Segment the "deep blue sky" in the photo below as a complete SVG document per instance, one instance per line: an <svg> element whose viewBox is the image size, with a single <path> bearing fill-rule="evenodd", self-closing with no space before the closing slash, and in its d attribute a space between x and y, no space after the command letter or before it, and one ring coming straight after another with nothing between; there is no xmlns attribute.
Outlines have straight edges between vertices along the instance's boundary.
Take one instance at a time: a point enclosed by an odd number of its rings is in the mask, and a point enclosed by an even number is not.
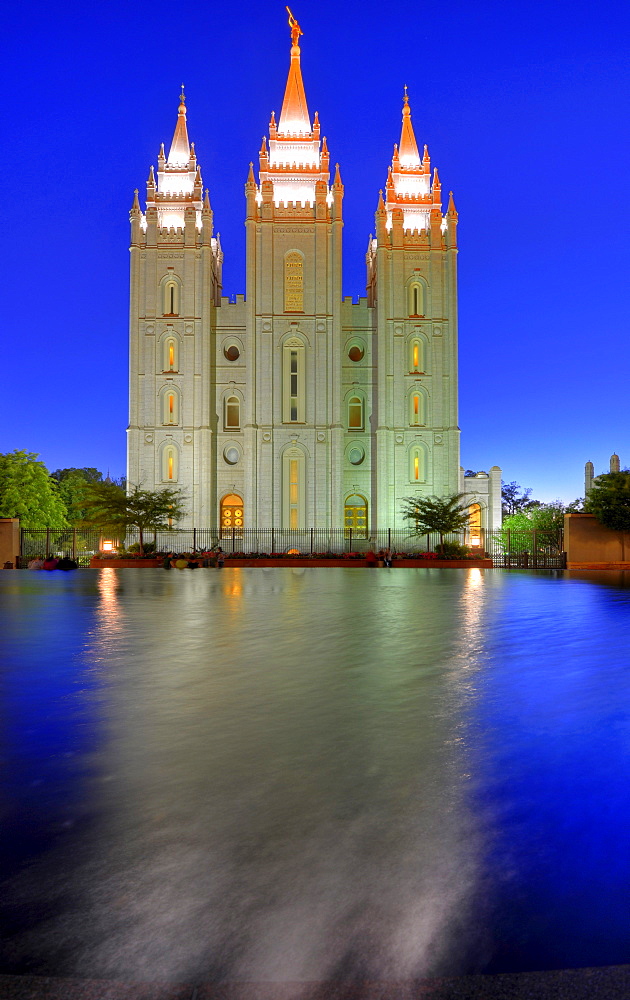
<svg viewBox="0 0 630 1000"><path fill-rule="evenodd" d="M626 0L599 3L469 2L393 4L294 0L293 10L303 29L302 64L310 113L318 110L333 162L339 161L345 186L344 294L364 295L364 255L377 201L399 133L402 87L408 83L416 137L428 146L446 194L453 189L460 218L460 416L463 466L479 470L496 464L541 499L571 499L583 493L583 463L589 458L603 472L613 449L630 466L629 248L628 133L630 8ZM210 194L225 253L224 294L244 292L244 186L249 162L255 158L272 109L279 113L289 59L289 34L283 2L188 5L156 0L151 5L116 1L96 7L26 3L3 14L3 177L0 219L4 276L3 319L11 357L4 379L5 416L0 426L0 451L22 448L40 453L49 468L90 465L119 476L124 472L127 413L128 213L135 186L141 191L161 141L171 143L181 81L186 83L189 128Z"/></svg>

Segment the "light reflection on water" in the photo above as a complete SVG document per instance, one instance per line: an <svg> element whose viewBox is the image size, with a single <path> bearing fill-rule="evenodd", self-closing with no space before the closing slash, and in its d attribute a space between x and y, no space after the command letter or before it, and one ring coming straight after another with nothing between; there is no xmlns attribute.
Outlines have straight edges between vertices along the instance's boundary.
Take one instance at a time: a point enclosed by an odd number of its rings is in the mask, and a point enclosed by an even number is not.
<svg viewBox="0 0 630 1000"><path fill-rule="evenodd" d="M66 574L2 573L0 591L6 627L2 636L7 810L7 873L0 904L9 932L1 952L4 970L97 978L266 980L407 979L425 975L627 961L628 863L617 832L629 813L624 781L629 743L626 641L628 592L561 577L473 570L253 569L177 573L105 570Z"/></svg>

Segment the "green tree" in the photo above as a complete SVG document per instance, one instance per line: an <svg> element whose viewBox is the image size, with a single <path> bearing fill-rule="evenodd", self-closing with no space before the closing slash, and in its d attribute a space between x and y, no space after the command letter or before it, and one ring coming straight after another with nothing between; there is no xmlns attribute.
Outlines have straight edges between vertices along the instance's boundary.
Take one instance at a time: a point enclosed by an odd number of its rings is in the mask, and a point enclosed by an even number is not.
<svg viewBox="0 0 630 1000"><path fill-rule="evenodd" d="M50 477L44 463L40 461L37 454L16 450L10 453L0 454L0 517L18 517L23 527L32 529L41 528L49 528L62 529L67 527L66 508L55 483Z"/></svg>
<svg viewBox="0 0 630 1000"><path fill-rule="evenodd" d="M546 504L542 503L523 511L504 517L502 524L502 540L504 549L514 552L523 552L530 551L534 543L533 531L537 531L536 544L540 549L560 550L565 514L581 509L582 500L578 499L567 505L558 500Z"/></svg>
<svg viewBox="0 0 630 1000"><path fill-rule="evenodd" d="M426 534L428 543L430 532L438 532L440 537L440 550L444 551L444 534L460 531L467 527L470 517L468 501L463 502L465 494L458 493L443 497L430 497L414 496L402 499L402 518L413 522L413 528L416 534Z"/></svg>
<svg viewBox="0 0 630 1000"><path fill-rule="evenodd" d="M103 477L100 471L91 467L84 468L74 468L58 469L51 473L51 477L58 485L58 491L67 509L67 516L70 524L75 525L85 520L86 512L82 504L85 487L88 484L102 481Z"/></svg>
<svg viewBox="0 0 630 1000"><path fill-rule="evenodd" d="M167 487L156 490L144 490L134 485L127 494L116 482L91 482L84 489L82 502L86 515L83 523L87 526L105 528L124 533L128 527L136 527L139 531L140 554L144 554L144 532L148 530L158 530L168 528L171 522L176 522L185 516L184 498L182 490Z"/></svg>
<svg viewBox="0 0 630 1000"><path fill-rule="evenodd" d="M539 505L539 501L532 500L530 495L533 489L527 488L522 491L520 485L514 481L510 483L506 483L502 481L502 514L505 517L529 510Z"/></svg>
<svg viewBox="0 0 630 1000"><path fill-rule="evenodd" d="M630 470L626 469L618 472L611 472L597 476L584 503L584 510L594 515L601 524L614 530L630 531Z"/></svg>

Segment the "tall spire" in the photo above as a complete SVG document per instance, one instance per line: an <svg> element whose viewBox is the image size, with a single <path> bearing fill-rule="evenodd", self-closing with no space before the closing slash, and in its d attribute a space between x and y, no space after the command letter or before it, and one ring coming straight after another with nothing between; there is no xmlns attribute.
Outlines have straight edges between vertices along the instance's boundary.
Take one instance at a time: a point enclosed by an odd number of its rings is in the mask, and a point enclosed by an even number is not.
<svg viewBox="0 0 630 1000"><path fill-rule="evenodd" d="M288 77L278 127L278 134L311 134L311 126L301 72L300 59L300 48L298 44L299 36L303 34L297 21L287 6L292 39L291 59Z"/></svg>
<svg viewBox="0 0 630 1000"><path fill-rule="evenodd" d="M184 85L182 84L177 122L167 162L169 166L181 167L187 165L190 159L190 149L187 130L186 115L186 108L184 90Z"/></svg>
<svg viewBox="0 0 630 1000"><path fill-rule="evenodd" d="M419 153L411 119L411 115L406 84L404 90L404 101L402 113L402 124L401 137L399 147L399 157L402 168L419 165L420 161Z"/></svg>

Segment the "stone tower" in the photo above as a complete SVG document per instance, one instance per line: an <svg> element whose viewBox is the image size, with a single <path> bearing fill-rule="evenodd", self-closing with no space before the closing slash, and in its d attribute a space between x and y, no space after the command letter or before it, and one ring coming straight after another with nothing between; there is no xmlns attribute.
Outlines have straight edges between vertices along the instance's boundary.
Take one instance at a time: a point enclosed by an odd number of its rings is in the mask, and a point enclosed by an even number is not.
<svg viewBox="0 0 630 1000"><path fill-rule="evenodd" d="M376 217L376 237L370 240L367 256L367 289L373 329L375 381L373 416L373 504L377 505L381 522L397 523L401 498L412 494L443 495L457 491L459 479L459 452L457 360L457 214L451 192L447 214L442 216L441 186L436 168L432 175L427 145L420 158L405 87L400 144L395 146L387 177L385 200L380 192Z"/></svg>
<svg viewBox="0 0 630 1000"><path fill-rule="evenodd" d="M207 190L203 196L201 174L193 146L188 141L185 98L182 90L175 130L167 158L162 144L158 157L157 179L152 166L147 180L146 213L141 212L136 190L131 211L130 314L130 419L128 431L127 482L151 489L165 485L186 486L189 506L198 518L213 508L213 432L216 421L212 374L212 335L220 295L222 255L218 240L213 237L213 221Z"/></svg>

